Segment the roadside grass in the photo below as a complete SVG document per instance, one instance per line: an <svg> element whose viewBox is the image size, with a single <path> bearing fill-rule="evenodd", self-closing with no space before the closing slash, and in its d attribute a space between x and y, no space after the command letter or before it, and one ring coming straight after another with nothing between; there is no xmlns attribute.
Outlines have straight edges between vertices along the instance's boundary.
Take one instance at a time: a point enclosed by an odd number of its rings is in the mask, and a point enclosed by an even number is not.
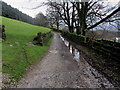
<svg viewBox="0 0 120 90"><path fill-rule="evenodd" d="M6 26L5 27L7 38L6 40L2 42L2 55L3 67L2 71L3 73L7 73L9 75L10 81L4 82L7 83L13 83L18 82L21 78L25 74L28 67L44 56L50 45L52 40L52 38L48 40L49 41L45 43L44 46L36 46L28 42L32 42L33 37L37 35L38 31L39 32L45 33L51 31L50 29L43 27L41 27L33 25L19 21L3 17L1 17L0 18L2 18L2 24Z"/></svg>

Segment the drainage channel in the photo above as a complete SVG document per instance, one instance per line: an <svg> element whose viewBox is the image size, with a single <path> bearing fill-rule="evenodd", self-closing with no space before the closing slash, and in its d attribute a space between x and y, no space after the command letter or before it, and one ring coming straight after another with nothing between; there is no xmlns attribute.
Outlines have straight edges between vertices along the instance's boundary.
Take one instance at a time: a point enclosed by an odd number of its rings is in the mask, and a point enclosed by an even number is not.
<svg viewBox="0 0 120 90"><path fill-rule="evenodd" d="M95 81L99 88L100 87L111 88L115 88L113 84L109 81L107 80L109 79L107 79L94 68L90 65L89 65L85 59L84 58L84 64L80 64L83 63L81 60L81 52L73 46L71 45L69 41L68 41L60 35L60 37L64 43L68 48L70 52L74 59L74 61L75 59L77 63L79 68L83 68L79 70L83 70L84 73L90 77L93 77L89 79L96 79L92 81ZM90 83L92 83L91 81Z"/></svg>

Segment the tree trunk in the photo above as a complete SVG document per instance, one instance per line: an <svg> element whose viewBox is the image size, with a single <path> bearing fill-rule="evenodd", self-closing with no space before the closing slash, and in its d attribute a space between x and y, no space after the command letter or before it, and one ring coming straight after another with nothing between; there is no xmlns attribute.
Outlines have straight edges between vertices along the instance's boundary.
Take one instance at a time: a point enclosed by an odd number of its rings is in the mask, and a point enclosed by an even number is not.
<svg viewBox="0 0 120 90"><path fill-rule="evenodd" d="M88 42L86 41L87 35L87 29L83 30L85 31L84 43Z"/></svg>
<svg viewBox="0 0 120 90"><path fill-rule="evenodd" d="M59 30L59 22L57 20L57 30Z"/></svg>
<svg viewBox="0 0 120 90"><path fill-rule="evenodd" d="M81 32L80 27L77 27L76 29L77 31L76 32L77 34L81 34Z"/></svg>
<svg viewBox="0 0 120 90"><path fill-rule="evenodd" d="M69 32L73 33L73 27L72 26L68 26Z"/></svg>

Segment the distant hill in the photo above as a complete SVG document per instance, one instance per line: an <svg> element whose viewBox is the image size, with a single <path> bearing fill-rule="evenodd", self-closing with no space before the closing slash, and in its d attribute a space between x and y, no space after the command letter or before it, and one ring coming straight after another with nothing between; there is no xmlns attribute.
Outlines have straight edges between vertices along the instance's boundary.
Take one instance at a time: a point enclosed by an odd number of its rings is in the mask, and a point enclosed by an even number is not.
<svg viewBox="0 0 120 90"><path fill-rule="evenodd" d="M9 5L6 3L2 1L0 1L0 6L2 9L2 13L1 14L3 15L0 15L1 16L3 16L9 18L14 19L25 22L32 24L34 24L33 19L33 18L28 15L25 14L20 11L16 8L14 8L10 5Z"/></svg>
<svg viewBox="0 0 120 90"><path fill-rule="evenodd" d="M90 31L88 33L89 38L90 37L94 37L100 39L105 39L112 40L116 37L120 37L120 32L116 31L112 31L104 30L95 30L97 31L92 31L94 32Z"/></svg>

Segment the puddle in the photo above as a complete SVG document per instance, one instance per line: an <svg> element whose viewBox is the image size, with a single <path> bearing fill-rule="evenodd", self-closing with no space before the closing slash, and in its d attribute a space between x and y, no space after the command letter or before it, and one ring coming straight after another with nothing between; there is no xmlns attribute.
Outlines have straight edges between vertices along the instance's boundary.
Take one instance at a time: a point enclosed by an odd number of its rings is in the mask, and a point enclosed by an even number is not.
<svg viewBox="0 0 120 90"><path fill-rule="evenodd" d="M93 80L98 81L96 83L94 82L89 82L92 84L95 83L97 85L99 86L97 87L105 87L110 88L114 88L113 84L110 83L112 82L110 82L101 74L94 68L85 61L84 65L82 61L81 60L81 56L80 58L81 54L78 49L77 49L73 46L65 39L60 35L60 37L61 39L68 48L70 52L74 59L75 60L77 61L78 67L83 68L80 70L83 70L86 75L90 77L88 81L90 80L91 81L92 78Z"/></svg>
<svg viewBox="0 0 120 90"><path fill-rule="evenodd" d="M75 48L65 39L60 35L61 38L64 43L69 49L70 53L74 56L73 57L77 62L80 58L80 52Z"/></svg>

